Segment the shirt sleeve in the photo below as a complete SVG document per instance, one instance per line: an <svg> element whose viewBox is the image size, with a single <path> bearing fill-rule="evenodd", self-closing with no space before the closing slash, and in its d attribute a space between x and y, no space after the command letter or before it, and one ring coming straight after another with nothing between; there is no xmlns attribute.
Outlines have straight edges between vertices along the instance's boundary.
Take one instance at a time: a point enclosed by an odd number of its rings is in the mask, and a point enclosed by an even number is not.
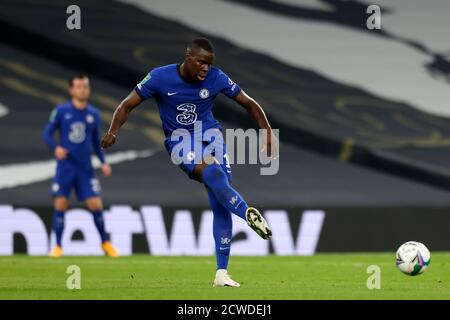
<svg viewBox="0 0 450 320"><path fill-rule="evenodd" d="M52 151L56 148L57 144L55 141L53 136L55 131L60 128L60 116L57 108L54 108L50 116L49 121L46 126L44 130L43 135L44 140L47 144Z"/></svg>
<svg viewBox="0 0 450 320"><path fill-rule="evenodd" d="M155 70L151 70L146 76L135 88L136 93L141 97L141 99L145 100L152 97L156 94L156 84L157 86L156 79Z"/></svg>
<svg viewBox="0 0 450 320"><path fill-rule="evenodd" d="M220 88L220 91L228 97L233 98L238 95L241 90L240 86L237 84L222 71L219 71L218 78L218 84Z"/></svg>

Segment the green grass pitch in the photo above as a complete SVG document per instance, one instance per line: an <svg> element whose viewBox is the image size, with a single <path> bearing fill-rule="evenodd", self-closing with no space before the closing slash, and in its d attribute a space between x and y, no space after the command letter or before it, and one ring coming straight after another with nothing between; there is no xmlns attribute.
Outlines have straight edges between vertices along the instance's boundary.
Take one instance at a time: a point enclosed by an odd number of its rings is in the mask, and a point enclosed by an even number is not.
<svg viewBox="0 0 450 320"><path fill-rule="evenodd" d="M32 257L24 256L0 257L0 299L409 299L450 299L450 253L433 253L430 267L424 274L414 277L403 275L396 269L394 254L319 254L311 257L279 256L257 257L231 257L229 273L242 284L240 288L213 288L212 283L215 272L215 257L157 257L145 255L138 255L114 259L103 257L66 257L55 260L45 257ZM69 265L78 265L81 271L81 290L67 290L66 282L69 275L66 271ZM369 265L378 265L381 270L381 289L369 290L366 286L367 278L371 275L366 272Z"/></svg>

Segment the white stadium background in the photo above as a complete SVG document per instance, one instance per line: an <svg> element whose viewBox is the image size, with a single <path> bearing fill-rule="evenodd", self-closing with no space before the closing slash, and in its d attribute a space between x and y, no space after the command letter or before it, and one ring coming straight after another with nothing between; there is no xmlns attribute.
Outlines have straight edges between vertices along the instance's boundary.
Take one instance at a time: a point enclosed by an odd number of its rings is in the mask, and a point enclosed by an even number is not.
<svg viewBox="0 0 450 320"><path fill-rule="evenodd" d="M340 83L361 88L372 94L398 102L405 102L426 112L442 116L450 116L450 93L448 79L432 76L424 66L432 62L432 57L407 45L399 39L417 42L425 46L432 52L450 55L447 38L450 31L450 25L448 15L450 11L450 0L382 0L358 1L370 5L375 4L381 6L381 25L383 29L398 37L397 41L358 30L323 21L301 20L251 8L245 5L221 0L192 0L188 1L146 0L118 0L124 3L132 4L148 12L186 25L190 27L224 39L242 48L266 54L284 63L307 70L311 70ZM331 7L318 0L270 0L274 2L323 11L332 11ZM207 14L197 8L206 8ZM383 15L383 8L387 9Z"/></svg>

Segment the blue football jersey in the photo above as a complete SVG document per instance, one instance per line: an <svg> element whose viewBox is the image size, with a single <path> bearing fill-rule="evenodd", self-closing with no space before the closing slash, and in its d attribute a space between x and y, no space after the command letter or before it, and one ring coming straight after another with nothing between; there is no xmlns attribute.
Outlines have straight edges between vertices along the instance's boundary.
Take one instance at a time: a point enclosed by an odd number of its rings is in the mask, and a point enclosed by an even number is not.
<svg viewBox="0 0 450 320"><path fill-rule="evenodd" d="M51 114L49 122L44 131L44 139L52 150L58 145L68 150L68 157L64 160L58 162L58 164L71 164L87 170L92 169L91 160L92 151L94 151L102 163L105 162L104 154L100 147L99 134L99 128L100 118L99 113L92 105L88 105L85 109L80 110L74 107L70 101L56 107ZM56 143L53 137L55 131L59 131L59 143Z"/></svg>
<svg viewBox="0 0 450 320"><path fill-rule="evenodd" d="M216 67L212 66L204 80L189 82L183 79L179 72L179 65L175 64L171 64L153 69L148 74L134 89L143 100L153 97L157 102L164 132L168 138L175 129L186 129L190 132L194 132L194 123L201 121L203 131L210 128L220 128L218 121L213 117L212 109L216 97L221 92L231 98L235 97L240 91L240 87L229 78L223 71Z"/></svg>

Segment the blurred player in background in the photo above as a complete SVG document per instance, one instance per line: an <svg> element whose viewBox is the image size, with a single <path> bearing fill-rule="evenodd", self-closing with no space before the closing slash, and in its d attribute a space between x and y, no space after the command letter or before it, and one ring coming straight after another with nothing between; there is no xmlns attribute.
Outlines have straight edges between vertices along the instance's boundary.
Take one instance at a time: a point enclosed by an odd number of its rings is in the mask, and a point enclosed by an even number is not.
<svg viewBox="0 0 450 320"><path fill-rule="evenodd" d="M52 111L49 122L44 131L44 138L57 160L57 167L51 189L54 200L54 210L53 227L56 237L56 245L48 256L57 258L63 256L63 252L61 243L64 226L64 214L68 207L68 198L73 187L76 192L77 200L86 202L87 207L92 213L95 224L101 238L102 248L106 255L117 258L118 252L109 240L109 236L105 230L102 201L100 197L101 186L99 182L95 177L94 170L91 163L91 156L93 149L101 162L101 170L104 176L110 176L112 172L111 166L105 162L105 156L100 147L99 134L99 127L100 119L99 112L87 102L90 95L89 79L84 73L71 77L69 90L72 100L60 105ZM55 141L53 136L56 130L59 134L59 142Z"/></svg>
<svg viewBox="0 0 450 320"><path fill-rule="evenodd" d="M249 207L243 198L231 185L231 168L229 164L219 122L214 117L211 110L218 94L222 93L244 107L261 129L268 130L263 144L270 156L274 158L278 158L278 144L263 110L257 102L250 97L219 68L212 66L215 55L214 47L208 39L196 38L189 43L182 63L155 68L144 78L116 109L109 130L102 139L102 147L107 148L114 144L120 127L126 122L129 113L144 100L153 97L157 100L165 136L165 146L171 157L177 157L183 160L179 166L189 177L202 183L206 186L213 215L213 234L216 246L217 268L214 286L241 286L236 281L232 280L227 271L232 237L232 213L247 221L248 225L264 239L269 239L272 233L264 218L256 208ZM205 130L211 130L219 133L220 139L214 139L214 150L223 149L220 156L216 153L195 161L201 151L201 157L205 149L212 142L204 136ZM179 142L172 139L174 134L181 131L186 132L189 139L181 139L189 141L182 155L172 151L177 150Z"/></svg>

